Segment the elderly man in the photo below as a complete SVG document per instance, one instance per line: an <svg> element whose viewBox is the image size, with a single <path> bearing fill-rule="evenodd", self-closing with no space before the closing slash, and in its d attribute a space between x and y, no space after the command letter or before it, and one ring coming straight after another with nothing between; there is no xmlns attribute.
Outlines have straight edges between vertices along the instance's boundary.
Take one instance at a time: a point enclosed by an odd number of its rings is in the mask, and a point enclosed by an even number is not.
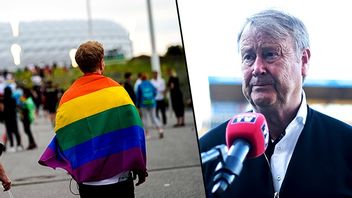
<svg viewBox="0 0 352 198"><path fill-rule="evenodd" d="M307 74L310 57L309 38L304 24L294 16L275 10L265 10L248 18L238 37L238 43L242 61L243 83L242 89L244 95L250 103L254 111L263 114L266 118L268 124L270 137L269 144L264 154L257 158L245 160L242 171L226 191L220 194L213 194L211 190L213 186L214 170L219 161L204 164L203 171L208 197L270 198L275 197L285 198L292 197L298 198L311 197L352 197L352 127L347 124L314 110L307 105L305 93L302 88L304 80ZM225 134L226 122L213 129L200 138L200 151L204 152L214 147L225 143Z"/></svg>

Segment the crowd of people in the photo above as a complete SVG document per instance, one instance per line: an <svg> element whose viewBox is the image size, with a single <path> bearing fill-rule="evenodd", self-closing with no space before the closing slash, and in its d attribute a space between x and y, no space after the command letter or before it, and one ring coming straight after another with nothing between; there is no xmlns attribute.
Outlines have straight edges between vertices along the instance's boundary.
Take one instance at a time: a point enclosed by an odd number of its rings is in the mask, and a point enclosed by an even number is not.
<svg viewBox="0 0 352 198"><path fill-rule="evenodd" d="M184 117L184 111L185 109L183 95L179 85L179 80L174 70L168 69L169 80L166 83L164 79L158 71L152 71L150 79L147 72L141 72L137 74L137 78L134 84L132 82L132 73L127 71L124 75L125 79L123 83L124 87L128 93L138 109L144 125L147 139L151 138L150 131L153 127L156 129L160 138L164 138L164 131L163 127L167 124L168 121L166 112L171 101L171 106L176 118L176 123L172 127L180 127L185 126ZM169 101L169 95L170 97L170 102Z"/></svg>
<svg viewBox="0 0 352 198"><path fill-rule="evenodd" d="M179 85L179 80L175 72L170 69L168 73L170 79L166 82L157 71L153 71L151 80L146 72L140 72L134 83L132 79L133 74L128 72L124 74L125 81L119 83L112 79L103 75L105 68L102 45L94 40L81 45L76 54L76 60L83 75L76 79L66 91L62 90L45 76L50 75L52 70L47 67L43 68L35 67L30 69L26 68L26 72L30 72L31 83L26 84L16 81L13 75L5 70L0 76L0 117L6 129L0 142L4 143L7 152L16 152L25 150L18 125L18 121L22 121L24 133L28 136L28 144L26 150L37 149L37 144L31 126L39 116L44 116L50 121L56 134L53 140L43 154L39 161L42 166L56 167L61 163L62 157L56 158L57 154L50 149L57 147L65 153L67 142L62 142L62 137L66 136L73 140L70 144L74 147L81 144L81 138L87 138L84 132L91 130L97 135L94 139L96 145L101 141L105 148L98 155L93 148L88 148L84 153L92 151L91 158L99 158L103 155L112 162L118 162L123 161L122 166L117 166L113 170L109 164L97 162L97 168L108 166L104 168L105 172L98 175L87 164L87 169L81 168L82 174L76 174L77 170L66 169L77 182L81 197L91 197L96 194L103 195L122 193L128 197L133 197L133 180L138 176L138 181L136 185L143 183L148 175L145 165L146 157L145 140L151 137L150 132L152 128L156 129L161 140L164 136L164 129L167 122L167 108L170 102L176 116L176 123L172 126L177 127L185 126L184 117L184 101L182 92ZM86 163L78 150L66 156L68 164L75 157L69 167L73 167L77 163ZM11 188L11 182L0 163L0 177L5 191ZM92 129L83 129L86 125L82 124L89 117L87 122L98 124ZM90 52L95 53L94 58L85 55ZM116 145L126 145L121 149L116 150ZM131 164L123 155L130 155ZM72 136L71 130L77 131L77 135ZM105 190L107 186L112 187L110 192ZM128 132L128 138L121 134ZM46 113L41 115L42 109ZM111 156L111 152L117 152ZM107 141L112 144L106 145ZM86 141L93 141L88 138Z"/></svg>
<svg viewBox="0 0 352 198"><path fill-rule="evenodd" d="M1 72L0 79L0 120L4 125L6 130L2 134L1 141L5 146L6 151L11 152L15 152L25 150L31 150L37 148L35 137L31 129L31 126L39 115L40 109L44 110L45 114L44 116L48 117L54 125L56 107L60 97L61 92L59 88L55 87L51 81L44 81L40 75L39 67L33 68L33 74L31 78L31 86L30 86L17 82L12 73L5 71ZM23 130L28 138L28 146L25 148L23 144L19 126L17 121L21 121Z"/></svg>
<svg viewBox="0 0 352 198"><path fill-rule="evenodd" d="M25 84L16 80L13 74L5 70L0 72L0 120L5 126L6 131L2 133L1 141L6 145L7 151L12 152L21 151L25 149L23 145L18 124L19 119L22 123L24 132L28 137L28 145L26 149L29 150L37 148L31 125L39 115L41 109L45 112L44 116L50 120L53 128L55 127L55 120L57 105L64 90L60 89L49 77L55 74L54 70L58 70L56 63L52 66L39 67L37 66L24 68L25 73L29 73L30 81ZM147 138L151 137L149 132L153 127L159 132L159 138L163 138L164 134L164 126L168 123L167 114L168 107L171 107L177 120L173 127L181 127L185 125L184 118L184 100L183 96L176 73L173 69L168 69L167 74L169 78L166 82L158 71L153 71L150 79L147 72L139 72L134 81L132 72L125 72L122 84L138 109L145 128Z"/></svg>

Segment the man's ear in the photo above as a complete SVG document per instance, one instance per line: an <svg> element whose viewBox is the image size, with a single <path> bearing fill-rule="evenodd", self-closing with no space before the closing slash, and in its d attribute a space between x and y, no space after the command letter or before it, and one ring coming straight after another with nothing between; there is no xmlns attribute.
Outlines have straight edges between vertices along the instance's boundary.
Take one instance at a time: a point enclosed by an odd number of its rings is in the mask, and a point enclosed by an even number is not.
<svg viewBox="0 0 352 198"><path fill-rule="evenodd" d="M308 48L304 49L301 57L301 64L302 62L301 68L301 72L303 79L307 76L309 68L310 57L311 55L310 50L311 49Z"/></svg>
<svg viewBox="0 0 352 198"><path fill-rule="evenodd" d="M105 68L105 64L104 59L102 59L99 66L99 69L103 72Z"/></svg>

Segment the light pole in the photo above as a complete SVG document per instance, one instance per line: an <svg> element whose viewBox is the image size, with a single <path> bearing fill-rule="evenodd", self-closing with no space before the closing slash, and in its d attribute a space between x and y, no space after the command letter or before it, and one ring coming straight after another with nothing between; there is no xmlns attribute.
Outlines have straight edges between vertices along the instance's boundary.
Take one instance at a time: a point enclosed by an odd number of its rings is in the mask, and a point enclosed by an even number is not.
<svg viewBox="0 0 352 198"><path fill-rule="evenodd" d="M147 5L149 26L151 42L152 52L151 60L152 70L158 72L158 75L160 75L160 64L159 57L156 51L155 36L154 31L153 20L151 4L151 0L147 0Z"/></svg>
<svg viewBox="0 0 352 198"><path fill-rule="evenodd" d="M20 61L21 53L21 48L19 44L15 43L13 45L12 43L10 50L13 57L14 63L17 66L21 64L21 59ZM15 20L11 21L10 23L12 31L13 37L17 39L19 35L19 21Z"/></svg>
<svg viewBox="0 0 352 198"><path fill-rule="evenodd" d="M12 20L10 23L12 31L13 37L15 37L15 38L19 36L19 21L17 20Z"/></svg>
<svg viewBox="0 0 352 198"><path fill-rule="evenodd" d="M93 34L92 25L92 20L91 11L90 0L86 0L87 9L88 29L88 38L91 39Z"/></svg>

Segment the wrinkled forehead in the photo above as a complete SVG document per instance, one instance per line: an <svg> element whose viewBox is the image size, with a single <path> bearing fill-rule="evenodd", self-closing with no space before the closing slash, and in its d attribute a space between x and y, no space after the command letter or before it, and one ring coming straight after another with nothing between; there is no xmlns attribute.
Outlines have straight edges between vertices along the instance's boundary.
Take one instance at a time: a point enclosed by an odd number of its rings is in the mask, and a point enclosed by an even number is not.
<svg viewBox="0 0 352 198"><path fill-rule="evenodd" d="M257 48L260 46L268 46L272 45L277 46L286 46L290 44L292 45L293 44L291 36L288 34L283 33L275 30L269 27L259 26L254 26L250 24L247 24L244 28L241 35L240 36L238 46L241 51L244 48Z"/></svg>

